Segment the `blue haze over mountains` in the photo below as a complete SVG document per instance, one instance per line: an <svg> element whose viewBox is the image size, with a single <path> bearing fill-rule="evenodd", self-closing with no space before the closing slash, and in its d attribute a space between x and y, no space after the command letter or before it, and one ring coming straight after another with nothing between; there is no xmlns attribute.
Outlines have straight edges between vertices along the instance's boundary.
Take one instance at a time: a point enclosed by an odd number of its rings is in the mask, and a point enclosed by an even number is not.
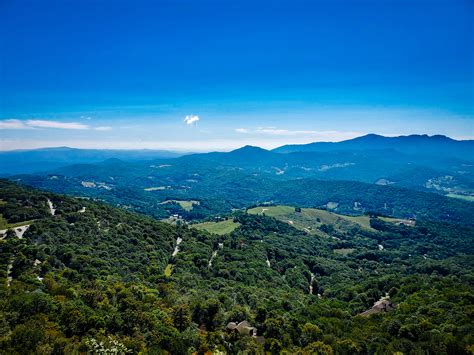
<svg viewBox="0 0 474 355"><path fill-rule="evenodd" d="M369 135L337 143L316 143L284 146L271 151L252 146L246 146L230 152L214 152L179 156L175 153L159 151L112 151L72 150L67 148L1 153L2 175L8 174L11 180L54 192L96 198L159 218L164 218L170 214L163 202L170 200L198 200L201 204L194 207L188 218L201 218L218 213L228 213L233 209L261 203L279 203L324 208L327 204L336 206L335 212L355 215L372 212L403 217L432 218L459 221L474 220L474 203L470 201L474 196L474 141L458 141L442 136L424 136L388 137ZM61 166L41 166L40 161L55 161ZM32 169L21 171L22 167L30 165Z"/></svg>
<svg viewBox="0 0 474 355"><path fill-rule="evenodd" d="M87 149L80 149L65 147L57 147L55 148L47 148L31 150L18 150L14 151L0 152L0 174L5 176L22 173L30 173L50 170L72 164L87 163L97 163L109 159L119 159L127 161L132 161L163 158L176 158L184 154L169 151L155 150L109 150Z"/></svg>
<svg viewBox="0 0 474 355"><path fill-rule="evenodd" d="M380 174L404 168L410 169L409 165L416 164L426 168L441 171L450 171L454 168L464 167L464 171L470 169L469 163L474 161L474 140L459 141L440 135L433 136L417 135L390 137L370 134L365 136L339 142L320 142L298 145L285 145L269 151L258 147L247 146L227 153L221 152L190 154L181 161L214 161L223 164L234 164L261 169L269 166L287 164L289 170L275 175L283 177L304 174L304 164L309 164L313 167L305 170L314 174L323 173L328 176L341 177L361 169L361 165L370 170L377 163L381 164ZM18 174L43 172L74 164L93 164L113 158L131 162L178 158L187 154L160 150L114 150L80 149L59 147L41 149L0 152L1 175L5 176ZM301 173L296 173L292 170L296 167L300 167ZM465 176L470 178L466 171Z"/></svg>

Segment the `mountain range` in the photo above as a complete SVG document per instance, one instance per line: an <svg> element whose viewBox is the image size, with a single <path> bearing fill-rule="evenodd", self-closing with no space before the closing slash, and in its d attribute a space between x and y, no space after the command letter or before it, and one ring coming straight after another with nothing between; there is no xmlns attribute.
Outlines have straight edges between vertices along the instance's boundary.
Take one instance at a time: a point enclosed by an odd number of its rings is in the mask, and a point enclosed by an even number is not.
<svg viewBox="0 0 474 355"><path fill-rule="evenodd" d="M209 160L220 160L225 162L229 159L235 163L250 163L248 159L256 163L265 162L285 163L288 159L271 153L323 153L336 155L351 152L358 155L362 152L384 151L388 154L400 156L410 155L418 160L439 161L450 159L457 161L474 162L474 140L456 140L440 135L431 136L425 135L416 135L393 137L387 137L371 134L360 137L335 143L329 142L318 142L300 145L285 145L269 151L257 147L247 146L228 153L215 153L195 154L193 160L199 157ZM28 150L6 151L0 153L0 174L4 176L13 174L30 173L49 170L72 164L95 163L112 158L130 161L176 158L187 154L163 150L115 150L81 149L63 147ZM302 160L313 158L317 155L297 155Z"/></svg>
<svg viewBox="0 0 474 355"><path fill-rule="evenodd" d="M423 136L397 138L394 146L391 138L368 136L327 146L322 152L303 145L271 151L249 145L233 151L171 156L166 152L78 151L67 148L15 153L25 164L41 157L52 163L57 153L60 166L36 165L39 171L12 175L0 180L0 352L17 354L27 349L35 353L163 353L182 354L239 353L352 354L398 353L469 354L472 347L472 323L471 316L474 225L474 181L470 142ZM10 166L2 166L4 174L15 171L14 155L10 155Z"/></svg>
<svg viewBox="0 0 474 355"><path fill-rule="evenodd" d="M101 162L74 164L35 173L9 175L10 180L52 191L96 198L159 218L178 213L190 220L206 218L221 213L227 213L233 209L261 203L282 203L313 207L330 206L336 212L355 215L372 212L400 217L431 218L469 223L474 207L474 165L470 156L464 153L450 156L432 153L446 142L450 145L472 145L471 141L455 141L447 138L420 136L398 138L399 142L409 141L404 153L385 144L371 144L367 143L391 141L395 138L381 138L371 135L356 139L372 149L361 149L333 150L324 152L312 151L281 153L251 146L246 146L230 152L216 152L187 155L175 158L164 158L128 161L116 158L110 158ZM418 140L424 141L416 155L408 152L408 147ZM175 200L188 204L197 201L192 209L186 210Z"/></svg>
<svg viewBox="0 0 474 355"><path fill-rule="evenodd" d="M53 169L72 164L87 163L95 163L114 158L129 161L147 160L161 158L175 158L183 155L183 153L161 150L117 150L81 149L65 147L57 147L55 148L46 148L31 150L24 150L6 151L0 152L0 176L6 176L14 174L39 172Z"/></svg>
<svg viewBox="0 0 474 355"><path fill-rule="evenodd" d="M325 152L339 150L359 150L382 149L393 149L403 153L428 156L433 155L437 156L463 158L469 160L473 160L474 146L474 140L456 140L443 135L416 135L389 137L373 134L369 134L360 137L335 143L329 142L318 142L300 145L285 145L275 149L273 151L281 153L302 152Z"/></svg>

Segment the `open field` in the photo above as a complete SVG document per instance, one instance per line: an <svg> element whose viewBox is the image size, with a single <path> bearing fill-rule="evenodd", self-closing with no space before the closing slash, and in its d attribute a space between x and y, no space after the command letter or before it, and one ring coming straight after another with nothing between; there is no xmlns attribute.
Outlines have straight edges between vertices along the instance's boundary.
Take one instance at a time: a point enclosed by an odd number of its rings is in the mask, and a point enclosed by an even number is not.
<svg viewBox="0 0 474 355"><path fill-rule="evenodd" d="M267 206L257 207L250 209L247 211L249 214L253 214L264 215L271 217L275 217L286 216L294 212L295 212L295 208L290 206L284 206L281 205L277 206Z"/></svg>
<svg viewBox="0 0 474 355"><path fill-rule="evenodd" d="M295 208L290 206L265 206L263 207L257 207L247 210L249 214L264 214L267 216L273 217L291 225L298 229L303 230L311 234L320 234L317 228L324 224L332 225L337 227L337 229L348 229L357 225L361 228L372 230L369 223L369 216L360 216L354 217L341 215L324 210L312 208L302 208L300 212L296 212Z"/></svg>
<svg viewBox="0 0 474 355"><path fill-rule="evenodd" d="M415 221L413 220L396 218L388 217L378 217L379 219L384 221L387 222L397 224L402 224L408 226L413 226L415 225Z"/></svg>
<svg viewBox="0 0 474 355"><path fill-rule="evenodd" d="M370 225L370 217L365 215L359 216L348 216L335 213L328 211L315 208L302 208L300 212L296 212L295 208L290 206L262 206L249 209L246 213L264 215L272 217L289 224L296 228L311 234L320 234L317 228L324 224L332 225L340 230L346 230L358 226L363 229L370 231L375 231ZM383 221L391 223L402 224L409 226L413 226L416 222L406 219L386 217L378 217Z"/></svg>
<svg viewBox="0 0 474 355"><path fill-rule="evenodd" d="M191 200L166 200L168 201L161 202L161 204L174 203L172 202L179 204L181 207L182 208L187 211L191 211L192 210L194 205L199 205L200 203L199 201Z"/></svg>
<svg viewBox="0 0 474 355"><path fill-rule="evenodd" d="M343 248L339 249L335 249L332 251L336 254L342 255L345 256L353 252L354 252L355 249L351 248Z"/></svg>
<svg viewBox="0 0 474 355"><path fill-rule="evenodd" d="M448 197L455 198L467 201L474 202L474 196L472 196L462 195L458 194L451 193L447 195Z"/></svg>
<svg viewBox="0 0 474 355"><path fill-rule="evenodd" d="M369 231L375 231L370 225L370 217L365 215L357 216L350 216L338 214L325 210L310 208L302 208L300 212L296 212L295 207L279 205L277 206L262 206L249 209L246 213L270 216L289 224L298 229L303 230L311 234L319 234L317 228L324 224L335 226L338 230L347 230L356 226ZM414 222L409 220L386 217L380 217L383 221L393 223L400 223L413 226Z"/></svg>
<svg viewBox="0 0 474 355"><path fill-rule="evenodd" d="M365 215L361 215L363 216L342 216L342 218L353 222L358 224L362 227L369 230L373 230L374 229L370 227L370 217Z"/></svg>
<svg viewBox="0 0 474 355"><path fill-rule="evenodd" d="M218 222L206 222L192 225L190 226L199 230L205 230L211 233L212 233L220 235L228 234L230 233L240 226L240 224L235 222L231 219L227 220Z"/></svg>
<svg viewBox="0 0 474 355"><path fill-rule="evenodd" d="M165 186L160 186L156 187L144 188L144 191L158 191L165 190L168 188Z"/></svg>

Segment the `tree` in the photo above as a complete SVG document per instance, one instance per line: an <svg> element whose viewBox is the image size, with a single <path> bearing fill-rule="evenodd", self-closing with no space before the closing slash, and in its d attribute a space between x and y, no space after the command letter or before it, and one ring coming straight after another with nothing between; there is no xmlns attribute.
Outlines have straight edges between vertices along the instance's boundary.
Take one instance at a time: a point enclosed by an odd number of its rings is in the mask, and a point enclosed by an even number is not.
<svg viewBox="0 0 474 355"><path fill-rule="evenodd" d="M303 354L308 355L314 355L312 354L319 355L331 355L335 354L331 346L324 343L320 341L318 341L310 344L303 349Z"/></svg>
<svg viewBox="0 0 474 355"><path fill-rule="evenodd" d="M181 304L174 307L172 312L173 322L174 326L179 330L182 331L186 329L191 323L191 316L190 311L188 305L184 304Z"/></svg>
<svg viewBox="0 0 474 355"><path fill-rule="evenodd" d="M319 340L321 340L322 334L321 330L318 326L311 323L307 323L302 327L301 338L301 342L303 346L306 346Z"/></svg>

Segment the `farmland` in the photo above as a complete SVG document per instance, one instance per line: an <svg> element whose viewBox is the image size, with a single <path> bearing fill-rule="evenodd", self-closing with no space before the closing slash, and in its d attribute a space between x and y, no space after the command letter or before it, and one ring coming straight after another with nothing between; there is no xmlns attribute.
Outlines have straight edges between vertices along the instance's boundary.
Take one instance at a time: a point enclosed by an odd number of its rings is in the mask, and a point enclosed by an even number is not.
<svg viewBox="0 0 474 355"><path fill-rule="evenodd" d="M240 226L240 224L235 222L231 219L228 219L228 220L216 222L206 222L192 225L193 228L195 228L199 230L205 230L211 233L221 235L229 234L230 233Z"/></svg>

